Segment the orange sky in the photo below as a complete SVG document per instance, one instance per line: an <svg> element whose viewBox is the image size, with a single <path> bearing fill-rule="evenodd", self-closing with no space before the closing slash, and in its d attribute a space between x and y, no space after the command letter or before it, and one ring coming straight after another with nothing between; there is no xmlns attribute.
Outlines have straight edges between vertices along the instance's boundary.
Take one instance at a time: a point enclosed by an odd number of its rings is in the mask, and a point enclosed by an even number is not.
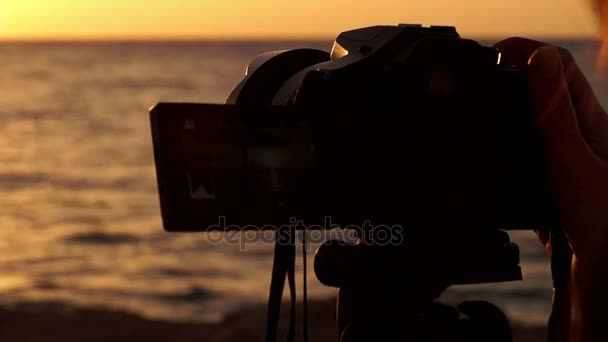
<svg viewBox="0 0 608 342"><path fill-rule="evenodd" d="M368 1L350 0L309 0L305 2L293 0L52 0L0 0L0 39L34 39L143 38L236 38L277 37L294 38L317 37L332 38L342 30L375 24L418 23L456 26L461 35L501 37L511 35L524 35L532 37L579 36L595 36L597 32L596 22L586 0L372 0Z"/></svg>

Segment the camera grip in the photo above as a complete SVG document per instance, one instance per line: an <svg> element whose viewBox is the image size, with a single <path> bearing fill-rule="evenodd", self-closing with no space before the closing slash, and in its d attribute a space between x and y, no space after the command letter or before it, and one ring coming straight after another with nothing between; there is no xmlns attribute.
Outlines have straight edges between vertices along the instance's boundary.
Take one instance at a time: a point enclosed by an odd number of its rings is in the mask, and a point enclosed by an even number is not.
<svg viewBox="0 0 608 342"><path fill-rule="evenodd" d="M535 229L548 228L553 220L544 155L544 149L540 134L535 126L534 119L529 100L527 74L526 70L504 67L499 68L499 80L502 85L503 100L499 103L504 107L499 118L500 151L502 155L500 172L501 176L499 197L502 202L500 206L500 219L507 229Z"/></svg>

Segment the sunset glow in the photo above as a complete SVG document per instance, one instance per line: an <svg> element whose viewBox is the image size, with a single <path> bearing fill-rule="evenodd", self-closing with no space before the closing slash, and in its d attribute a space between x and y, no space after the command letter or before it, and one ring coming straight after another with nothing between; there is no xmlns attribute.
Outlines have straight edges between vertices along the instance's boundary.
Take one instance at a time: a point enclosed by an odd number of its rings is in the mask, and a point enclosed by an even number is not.
<svg viewBox="0 0 608 342"><path fill-rule="evenodd" d="M466 35L499 37L507 35L523 35L539 37L588 37L597 35L597 22L587 0L521 0L499 1L465 0L437 0L413 1L391 0L355 1L338 0L334 1L314 0L299 2L284 0L251 1L247 0L122 0L92 0L84 1L62 0L1 0L0 5L0 39L93 39L208 38L284 38L333 37L337 32L356 27L379 24L395 24L401 22L456 26L460 32Z"/></svg>
<svg viewBox="0 0 608 342"><path fill-rule="evenodd" d="M597 76L605 77L608 66L608 0L592 0L592 7L599 21L599 25L602 38L602 43L598 54L596 66Z"/></svg>

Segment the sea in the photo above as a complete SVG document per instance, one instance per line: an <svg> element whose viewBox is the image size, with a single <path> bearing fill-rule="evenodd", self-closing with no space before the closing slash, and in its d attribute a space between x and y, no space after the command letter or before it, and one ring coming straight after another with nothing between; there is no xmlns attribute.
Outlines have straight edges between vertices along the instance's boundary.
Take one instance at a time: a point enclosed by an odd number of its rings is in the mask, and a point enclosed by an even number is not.
<svg viewBox="0 0 608 342"><path fill-rule="evenodd" d="M130 311L150 318L177 321L216 322L229 314L267 302L274 245L266 240L249 244L219 243L203 233L168 233L162 230L148 112L149 108L161 101L222 103L244 75L248 62L258 54L269 51L306 47L330 50L332 41L176 41L166 42L0 42L0 306L27 303L91 306ZM524 281L452 287L447 293L450 298L488 300L494 302L514 320L527 324L545 324L551 308L552 289L548 256L532 231L511 232L511 239L519 245ZM595 73L595 61L599 46L597 41L565 40L551 42L570 49L591 82L602 105L608 104L608 83ZM336 296L336 289L322 285L311 270L314 250L308 253L308 289L310 298L330 298ZM298 279L302 276L302 261L298 260Z"/></svg>

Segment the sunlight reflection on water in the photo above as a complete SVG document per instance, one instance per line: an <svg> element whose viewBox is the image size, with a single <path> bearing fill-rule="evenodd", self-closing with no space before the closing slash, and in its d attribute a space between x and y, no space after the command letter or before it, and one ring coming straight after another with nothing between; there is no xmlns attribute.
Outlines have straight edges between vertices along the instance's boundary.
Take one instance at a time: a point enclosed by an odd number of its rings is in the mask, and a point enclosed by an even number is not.
<svg viewBox="0 0 608 342"><path fill-rule="evenodd" d="M150 106L160 101L222 102L242 76L247 62L258 53L270 50L299 47L304 43L265 43L141 44L0 44L0 119L0 208L0 298L4 301L63 301L80 304L109 306L136 311L149 316L182 320L217 320L224 313L252 304L266 302L271 266L272 246L254 244L244 253L238 246L210 244L202 234L167 234L161 229L147 111ZM519 232L512 235L521 246L526 282L456 288L448 293L453 299L476 295L495 300L517 319L544 322L549 308L550 290L547 261L542 249L529 232ZM572 48L588 72L592 68L595 45L576 43ZM336 290L323 287L309 271L311 297L333 296ZM606 97L604 83L595 85L601 99ZM308 46L329 49L329 44L311 42Z"/></svg>

